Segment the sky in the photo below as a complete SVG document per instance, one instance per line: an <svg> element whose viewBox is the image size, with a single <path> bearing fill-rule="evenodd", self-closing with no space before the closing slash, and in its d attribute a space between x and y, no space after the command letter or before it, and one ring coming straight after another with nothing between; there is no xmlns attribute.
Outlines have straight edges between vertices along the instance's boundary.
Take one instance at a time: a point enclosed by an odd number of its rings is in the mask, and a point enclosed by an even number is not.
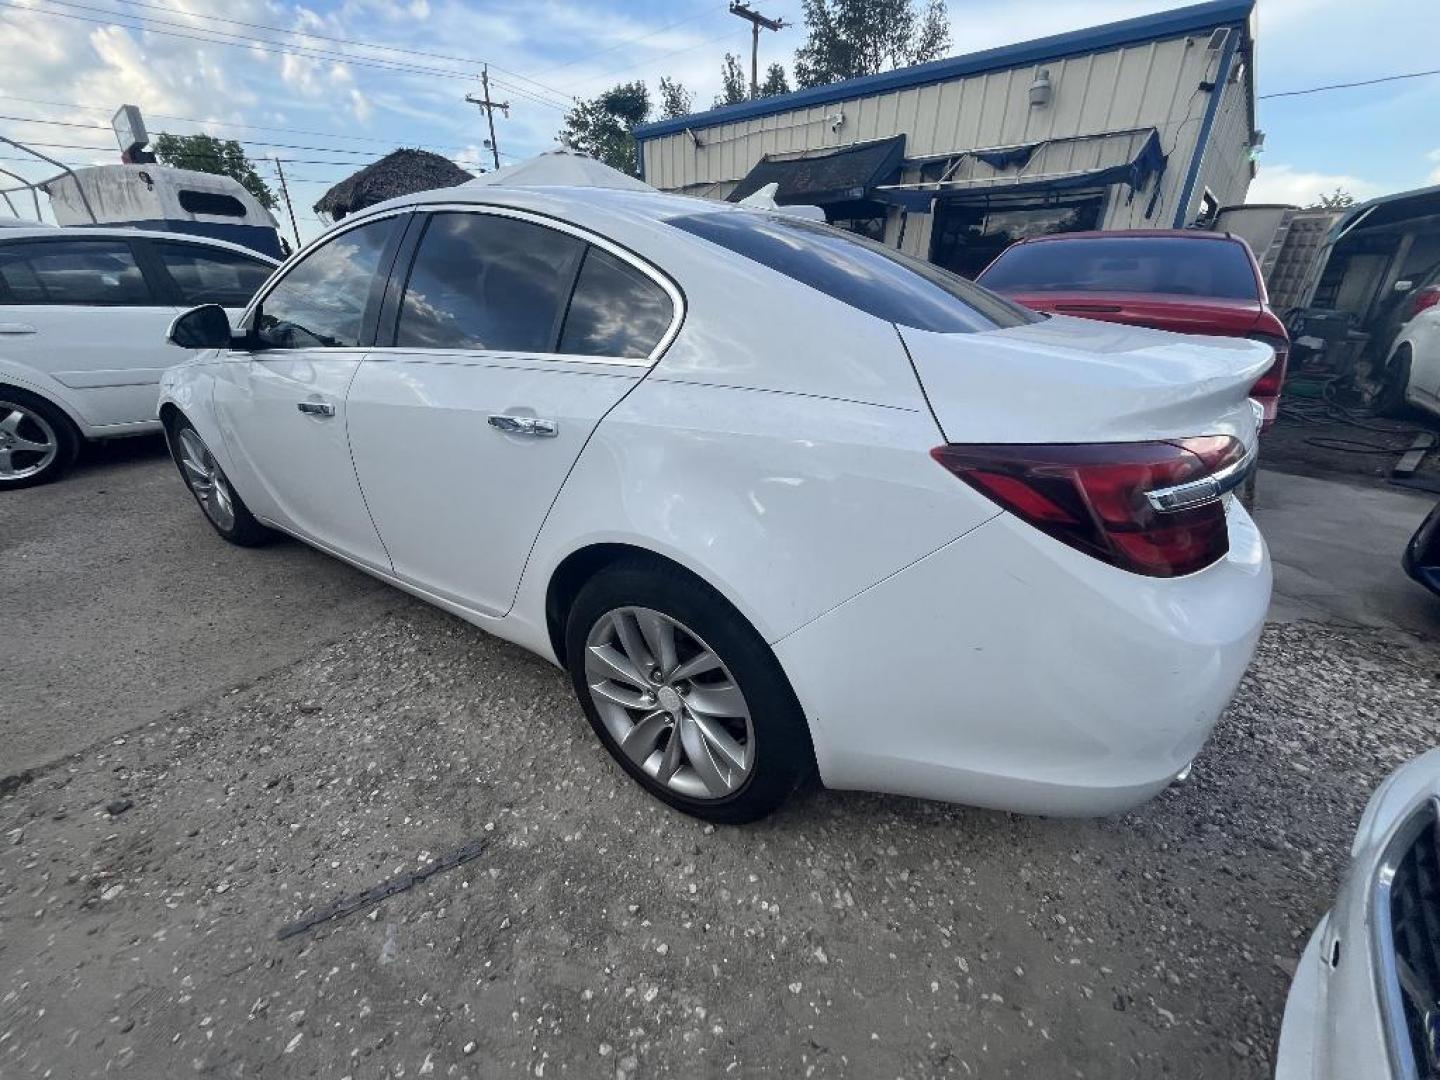
<svg viewBox="0 0 1440 1080"><path fill-rule="evenodd" d="M276 156L284 163L303 239L322 228L310 208L329 186L398 145L425 147L474 170L490 164L482 112L463 98L480 92L480 66L489 63L492 97L509 102L509 116L495 116L503 164L552 147L568 106L621 81L644 78L654 95L660 75L678 78L705 108L718 92L724 52L749 56L750 25L727 13L725 0L621 3L616 0L344 0L309 4L275 0L0 0L0 134L32 144L71 166L118 160L109 118L122 103L138 105L152 134L202 131L239 140L273 182ZM1340 185L1359 198L1440 182L1440 74L1377 85L1259 101L1258 125L1267 136L1249 201L1306 203ZM1440 2L1425 0L1259 0L1256 69L1261 96L1440 67ZM951 54L959 54L1175 7L1163 0L950 0ZM755 7L796 25L761 37L761 64L790 61L804 38L801 0L762 0ZM53 172L0 143L0 166L35 180Z"/></svg>

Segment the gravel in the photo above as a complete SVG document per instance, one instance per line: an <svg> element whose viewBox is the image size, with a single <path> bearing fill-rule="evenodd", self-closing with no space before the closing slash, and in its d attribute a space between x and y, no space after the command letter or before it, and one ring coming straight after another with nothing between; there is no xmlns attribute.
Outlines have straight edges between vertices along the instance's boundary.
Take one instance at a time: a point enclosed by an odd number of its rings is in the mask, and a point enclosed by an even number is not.
<svg viewBox="0 0 1440 1080"><path fill-rule="evenodd" d="M808 789L768 822L740 829L708 827L647 799L598 748L559 672L436 611L394 613L256 682L0 784L0 1076L446 1077L541 1076L1268 1076L1287 984L1308 933L1331 899L1362 804L1384 773L1435 742L1440 715L1440 648L1396 635L1299 623L1269 628L1252 671L1188 783L1130 814L1101 821L1046 820L889 797ZM279 942L279 928L337 899L429 865L477 838L489 841L480 856L358 912Z"/></svg>

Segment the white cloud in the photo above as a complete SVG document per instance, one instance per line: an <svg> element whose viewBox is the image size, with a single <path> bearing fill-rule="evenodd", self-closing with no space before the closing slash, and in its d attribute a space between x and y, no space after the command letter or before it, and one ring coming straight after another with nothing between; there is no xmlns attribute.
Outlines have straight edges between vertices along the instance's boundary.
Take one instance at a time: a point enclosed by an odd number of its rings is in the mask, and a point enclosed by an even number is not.
<svg viewBox="0 0 1440 1080"><path fill-rule="evenodd" d="M1286 164L1262 165L1247 194L1247 203L1288 203L1303 206L1314 203L1321 194L1328 194L1338 187L1350 192L1359 201L1385 193L1387 189L1383 185L1351 175L1300 170Z"/></svg>
<svg viewBox="0 0 1440 1080"><path fill-rule="evenodd" d="M1440 184L1440 147L1431 151L1426 155L1428 160L1434 164L1434 167L1427 177L1429 183L1434 184Z"/></svg>

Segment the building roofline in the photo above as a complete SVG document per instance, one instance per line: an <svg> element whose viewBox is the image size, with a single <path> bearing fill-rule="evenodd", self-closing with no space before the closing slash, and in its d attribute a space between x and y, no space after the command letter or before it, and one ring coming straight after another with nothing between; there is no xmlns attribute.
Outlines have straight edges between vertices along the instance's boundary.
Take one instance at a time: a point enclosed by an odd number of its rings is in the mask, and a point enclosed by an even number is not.
<svg viewBox="0 0 1440 1080"><path fill-rule="evenodd" d="M634 133L638 142L692 129L699 129L887 91L925 85L986 72L1058 60L1068 56L1210 29L1221 25L1246 24L1254 10L1256 0L1213 0L1203 3L922 64L718 108L701 113L640 125Z"/></svg>

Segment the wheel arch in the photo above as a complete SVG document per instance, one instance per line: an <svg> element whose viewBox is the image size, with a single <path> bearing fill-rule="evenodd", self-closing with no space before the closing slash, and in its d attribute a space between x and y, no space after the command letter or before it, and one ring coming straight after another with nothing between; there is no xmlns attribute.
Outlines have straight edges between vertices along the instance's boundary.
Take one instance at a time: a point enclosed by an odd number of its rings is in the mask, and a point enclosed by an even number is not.
<svg viewBox="0 0 1440 1080"><path fill-rule="evenodd" d="M61 414L70 426L72 434L78 443L83 443L88 437L84 420L67 402L57 396L28 382L15 379L0 371L0 391L9 390L18 391L41 400Z"/></svg>

